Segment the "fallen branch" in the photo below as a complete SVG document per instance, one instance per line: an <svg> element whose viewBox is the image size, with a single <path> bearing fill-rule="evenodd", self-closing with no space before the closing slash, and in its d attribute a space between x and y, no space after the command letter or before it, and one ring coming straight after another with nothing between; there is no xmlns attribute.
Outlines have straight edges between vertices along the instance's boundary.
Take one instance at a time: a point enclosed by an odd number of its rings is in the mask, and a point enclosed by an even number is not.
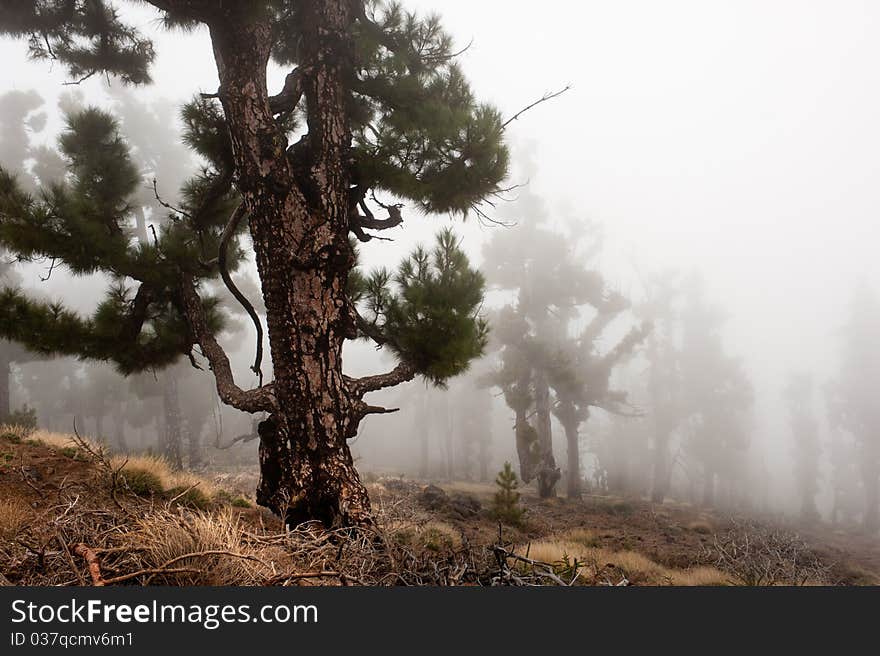
<svg viewBox="0 0 880 656"><path fill-rule="evenodd" d="M78 543L74 548L74 553L78 556L82 557L86 561L93 585L97 587L105 586L108 582L103 579L100 567L100 562L96 553L84 543Z"/></svg>

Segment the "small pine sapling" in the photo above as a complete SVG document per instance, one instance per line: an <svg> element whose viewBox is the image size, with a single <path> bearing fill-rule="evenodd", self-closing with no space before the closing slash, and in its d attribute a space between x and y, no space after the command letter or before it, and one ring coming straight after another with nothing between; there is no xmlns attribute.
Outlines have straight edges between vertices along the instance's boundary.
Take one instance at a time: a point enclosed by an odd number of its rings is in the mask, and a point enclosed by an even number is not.
<svg viewBox="0 0 880 656"><path fill-rule="evenodd" d="M495 518L512 525L520 525L524 514L524 510L519 504L520 494L517 490L518 486L517 477L509 462L505 462L504 467L497 476L495 482L498 488L494 496L492 512Z"/></svg>

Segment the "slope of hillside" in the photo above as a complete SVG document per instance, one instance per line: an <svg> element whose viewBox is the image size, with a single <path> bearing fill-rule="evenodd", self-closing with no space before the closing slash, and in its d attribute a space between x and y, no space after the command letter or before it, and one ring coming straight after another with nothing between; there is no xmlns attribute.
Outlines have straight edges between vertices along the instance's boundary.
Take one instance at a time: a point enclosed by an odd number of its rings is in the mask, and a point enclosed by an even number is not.
<svg viewBox="0 0 880 656"><path fill-rule="evenodd" d="M666 504L660 507L637 501L591 496L581 501L541 500L524 493L525 518L520 526L500 526L490 513L491 486L462 483L439 487L393 478L378 479L369 485L377 515L377 527L360 531L328 531L310 525L286 532L279 520L237 492L231 494L222 484L184 472L173 472L163 461L149 457L109 457L93 444L68 436L1 429L0 438L0 583L18 585L312 585L484 585L581 584L604 585L850 584L880 583L880 547L876 540L814 528L797 535L790 529L733 518L721 518L684 505Z"/></svg>

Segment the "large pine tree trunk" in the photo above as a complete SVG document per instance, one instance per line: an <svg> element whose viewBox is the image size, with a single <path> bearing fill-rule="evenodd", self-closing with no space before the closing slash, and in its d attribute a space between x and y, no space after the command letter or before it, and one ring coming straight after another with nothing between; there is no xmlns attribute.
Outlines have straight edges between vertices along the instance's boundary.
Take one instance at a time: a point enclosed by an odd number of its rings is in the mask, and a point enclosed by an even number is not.
<svg viewBox="0 0 880 656"><path fill-rule="evenodd" d="M236 183L245 203L265 305L273 371L273 412L259 425L261 477L257 501L283 515L289 525L317 519L329 526L371 523L370 500L355 468L347 440L355 436L365 408L341 369L343 341L357 336L354 316L346 291L348 275L356 260L348 239L351 192L349 105L346 85L352 76L353 6L350 0L318 0L299 4L302 37L298 50L309 68L302 73L298 87L306 100L308 135L288 152L287 139L274 119L268 98L265 73L274 36L269 25L248 8L248 2L224 7L225 18L212 23L210 30L221 87L220 96L230 133L236 167Z"/></svg>

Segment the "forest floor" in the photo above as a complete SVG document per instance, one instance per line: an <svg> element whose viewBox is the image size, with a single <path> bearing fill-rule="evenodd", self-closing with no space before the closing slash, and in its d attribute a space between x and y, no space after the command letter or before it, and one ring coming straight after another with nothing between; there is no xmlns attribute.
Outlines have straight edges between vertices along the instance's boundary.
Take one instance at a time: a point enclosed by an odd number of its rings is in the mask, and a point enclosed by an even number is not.
<svg viewBox="0 0 880 656"><path fill-rule="evenodd" d="M433 485L392 477L374 479L368 484L377 518L377 527L354 532L306 526L287 532L278 519L248 499L256 481L253 472L204 476L174 471L157 458L107 456L90 443L40 431L30 434L0 428L0 585L119 585L130 584L201 585L555 585L566 584L609 585L880 584L880 539L854 531L833 530L825 525L793 526L777 522L722 515L680 503L651 504L646 501L589 495L580 500L538 499L528 488L522 491L523 520L515 526L498 524L489 511L494 486L463 482Z"/></svg>

